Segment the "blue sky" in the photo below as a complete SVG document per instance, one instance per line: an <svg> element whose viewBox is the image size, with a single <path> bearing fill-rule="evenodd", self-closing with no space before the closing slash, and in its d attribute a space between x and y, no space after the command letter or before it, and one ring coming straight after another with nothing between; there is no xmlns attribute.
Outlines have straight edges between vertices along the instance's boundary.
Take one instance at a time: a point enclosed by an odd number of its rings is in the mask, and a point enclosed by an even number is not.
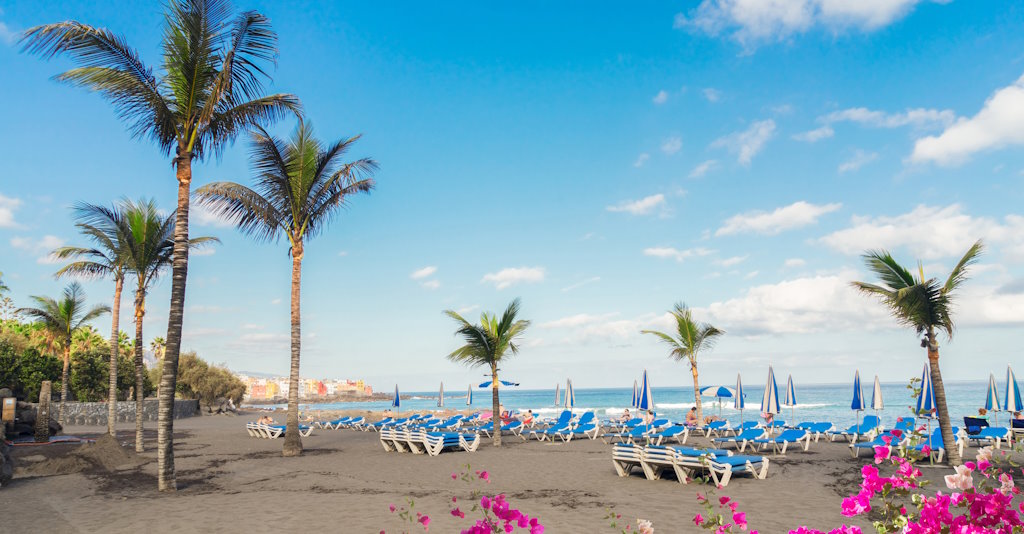
<svg viewBox="0 0 1024 534"><path fill-rule="evenodd" d="M476 4L237 3L268 15L279 35L280 56L272 90L297 93L322 139L363 134L352 155L373 157L381 164L376 191L356 199L327 232L307 246L304 276L303 375L366 378L377 388L427 389L477 380L483 371L463 369L443 359L457 344L446 308L474 317L522 296L524 317L533 321L519 356L504 366L507 375L537 389L571 377L577 387L625 386L646 367L664 385L687 385L690 373L638 330L669 327L664 313L681 299L728 334L700 365L705 383L734 383L736 372L762 377L769 362L799 382L847 382L854 369L897 382L918 374L924 358L912 331L896 328L879 305L850 291L848 281L867 278L857 255L867 248L887 248L908 265L921 258L927 273L943 276L974 239L985 238L990 248L961 298L957 338L942 347L946 379L982 379L1020 358L1015 343L1024 322L1024 151L1024 5L975 2L804 0L776 4L746 0L714 0L625 8L616 4L526 2L503 8ZM16 2L0 4L0 101L5 102L0 141L0 268L16 302L61 290L45 253L59 243L80 243L68 207L78 200L105 204L127 194L173 205L175 184L168 160L148 142L133 140L102 99L50 80L69 64L19 54L16 32L36 24L73 18L122 33L156 66L161 10L114 3ZM224 244L191 261L184 346L235 370L287 372L289 258L284 244L256 244L206 214L193 214L193 235L216 235ZM249 181L248 144L243 137L222 158L195 167L195 186L217 180ZM165 330L169 281L164 278L148 299L147 340ZM95 301L110 299L110 282L91 282L86 289ZM287 120L273 130L285 136L295 125ZM132 329L125 310L121 328Z"/></svg>

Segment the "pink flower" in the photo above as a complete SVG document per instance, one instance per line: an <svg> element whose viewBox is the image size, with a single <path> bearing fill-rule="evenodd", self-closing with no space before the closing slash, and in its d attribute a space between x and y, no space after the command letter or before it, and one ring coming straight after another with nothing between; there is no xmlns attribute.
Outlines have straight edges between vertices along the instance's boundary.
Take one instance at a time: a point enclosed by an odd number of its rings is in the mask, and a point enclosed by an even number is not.
<svg viewBox="0 0 1024 534"><path fill-rule="evenodd" d="M723 506L729 502L730 498L727 496L721 496L719 499L720 505Z"/></svg>
<svg viewBox="0 0 1024 534"><path fill-rule="evenodd" d="M874 462L876 464L880 464L884 461L890 458L891 453L891 449L887 446L875 446L874 449L875 453Z"/></svg>
<svg viewBox="0 0 1024 534"><path fill-rule="evenodd" d="M1000 482L1002 486L998 490L1004 495L1009 495L1014 492L1015 488L1014 486L1014 482L1011 476L1005 473L1001 473L999 477Z"/></svg>
<svg viewBox="0 0 1024 534"><path fill-rule="evenodd" d="M746 516L745 512L737 512L733 514L733 521L735 522L736 526L740 528L740 530L747 530L747 525Z"/></svg>
<svg viewBox="0 0 1024 534"><path fill-rule="evenodd" d="M480 479L484 480L488 482L489 482L489 473L486 471L480 471L478 475Z"/></svg>
<svg viewBox="0 0 1024 534"><path fill-rule="evenodd" d="M980 463L983 461L987 461L990 462L992 458L993 450L991 446L990 446L979 449L976 456L976 460Z"/></svg>
<svg viewBox="0 0 1024 534"><path fill-rule="evenodd" d="M463 512L457 507L450 512L452 516L456 517L463 518L465 517L465 513Z"/></svg>
<svg viewBox="0 0 1024 534"><path fill-rule="evenodd" d="M489 509L491 505L491 501L490 500L487 496L483 496L480 501L481 507L485 509Z"/></svg>
<svg viewBox="0 0 1024 534"><path fill-rule="evenodd" d="M955 466L955 474L945 476L944 480L948 488L954 490L966 490L973 487L973 479L971 475L971 468L965 465Z"/></svg>
<svg viewBox="0 0 1024 534"><path fill-rule="evenodd" d="M455 472L451 473L451 477L454 481L455 480L459 477L458 476Z"/></svg>
<svg viewBox="0 0 1024 534"><path fill-rule="evenodd" d="M902 437L903 433L903 431L898 429L894 429L890 431L891 435L897 438L898 439Z"/></svg>
<svg viewBox="0 0 1024 534"><path fill-rule="evenodd" d="M418 522L420 522L423 526L426 532L429 528L429 525L431 521L430 517L426 515L419 515L418 513Z"/></svg>
<svg viewBox="0 0 1024 534"><path fill-rule="evenodd" d="M393 513L396 511L396 507L394 504L390 504L389 507L389 511Z"/></svg>
<svg viewBox="0 0 1024 534"><path fill-rule="evenodd" d="M654 534L654 529L651 521L637 518L637 530L638 534Z"/></svg>
<svg viewBox="0 0 1024 534"><path fill-rule="evenodd" d="M932 451L932 450L930 446L926 444L922 446L921 453L924 455L929 455Z"/></svg>
<svg viewBox="0 0 1024 534"><path fill-rule="evenodd" d="M697 513L692 521L696 524L694 525L700 526L704 521L704 520L703 516L699 513Z"/></svg>

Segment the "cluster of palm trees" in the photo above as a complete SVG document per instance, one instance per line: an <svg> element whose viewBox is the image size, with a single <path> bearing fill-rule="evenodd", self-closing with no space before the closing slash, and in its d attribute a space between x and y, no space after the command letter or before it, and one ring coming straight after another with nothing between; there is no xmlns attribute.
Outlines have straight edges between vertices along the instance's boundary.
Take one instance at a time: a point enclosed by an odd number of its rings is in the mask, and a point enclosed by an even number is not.
<svg viewBox="0 0 1024 534"><path fill-rule="evenodd" d="M266 95L264 88L277 55L276 38L268 19L256 11L235 12L227 0L170 0L167 5L161 47L163 58L157 74L119 34L73 20L30 28L22 37L23 51L46 58L65 55L78 66L56 76L58 81L98 93L111 103L134 137L150 139L172 160L177 186L177 202L170 239L171 294L159 392L157 452L159 490L176 491L173 455L173 405L182 331L190 241L188 228L193 163L221 153L243 132L252 132L255 184L253 189L230 183L211 184L198 192L200 200L259 240L276 240L283 234L288 238L292 260L292 355L288 415L284 455L302 453L298 432L299 293L305 242L323 230L351 194L371 190L376 163L368 158L345 164L340 160L358 136L324 146L314 138L312 128L301 119L301 103L295 95L284 93ZM300 119L295 133L288 141L271 137L263 128L291 114ZM117 273L110 271L117 292ZM143 347L137 340L136 353Z"/></svg>

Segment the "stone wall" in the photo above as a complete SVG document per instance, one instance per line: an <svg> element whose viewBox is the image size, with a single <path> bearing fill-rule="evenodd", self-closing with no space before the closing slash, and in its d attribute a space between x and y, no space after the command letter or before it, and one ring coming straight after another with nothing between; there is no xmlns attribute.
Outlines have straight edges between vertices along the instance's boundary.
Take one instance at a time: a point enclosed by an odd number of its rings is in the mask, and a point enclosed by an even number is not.
<svg viewBox="0 0 1024 534"><path fill-rule="evenodd" d="M108 409L108 404L104 402L66 402L64 418L67 425L96 425L103 426L107 425ZM200 415L199 402L195 400L180 400L176 399L174 413L175 419ZM118 422L134 422L136 413L136 403L132 401L118 401L116 408ZM143 406L144 421L156 421L158 412L158 399L144 399ZM56 416L58 403L54 403L52 409L54 418Z"/></svg>

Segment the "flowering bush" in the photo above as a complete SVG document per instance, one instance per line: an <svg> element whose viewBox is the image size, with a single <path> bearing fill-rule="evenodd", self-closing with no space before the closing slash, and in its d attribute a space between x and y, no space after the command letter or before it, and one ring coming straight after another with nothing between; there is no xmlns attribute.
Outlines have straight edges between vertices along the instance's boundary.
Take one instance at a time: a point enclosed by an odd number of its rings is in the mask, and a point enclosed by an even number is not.
<svg viewBox="0 0 1024 534"><path fill-rule="evenodd" d="M478 489L474 488L471 493L469 513L479 512L481 517L466 529L461 530L461 534L482 534L511 533L518 528L530 534L544 534L544 527L536 517L532 517L521 511L512 507L503 494L485 495ZM389 511L414 526L421 526L425 533L429 531L431 519L427 514L414 511L415 502L408 498L406 506L397 507L393 504L389 506ZM464 472L451 474L452 480L461 480L470 484L479 482L490 483L490 474L486 471L472 471L468 464ZM466 518L467 513L460 508L458 497L452 496L450 502L449 515L461 519ZM379 534L387 534L382 529Z"/></svg>

